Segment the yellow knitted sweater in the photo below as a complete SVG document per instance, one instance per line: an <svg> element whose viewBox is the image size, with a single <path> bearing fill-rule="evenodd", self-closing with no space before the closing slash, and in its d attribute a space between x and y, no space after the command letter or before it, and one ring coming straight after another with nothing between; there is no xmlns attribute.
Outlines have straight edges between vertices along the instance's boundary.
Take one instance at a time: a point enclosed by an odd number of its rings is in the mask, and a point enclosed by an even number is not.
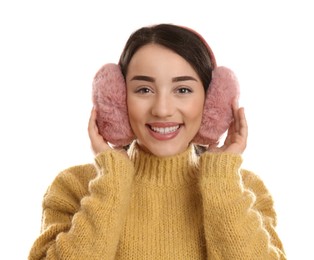
<svg viewBox="0 0 314 260"><path fill-rule="evenodd" d="M152 260L156 259L165 260L215 259L236 260L251 260L286 259L280 240L275 232L276 218L272 199L262 181L252 173L241 169L242 156L224 153L212 154L205 152L200 156L196 156L193 146L181 154L171 157L159 158L138 149L137 145L133 145L129 150L129 159L118 151L110 150L96 156L95 165L91 164L72 167L60 173L49 187L43 199L43 213L41 234L30 249L29 259L65 259L82 260L113 259L138 260L143 259Z"/></svg>

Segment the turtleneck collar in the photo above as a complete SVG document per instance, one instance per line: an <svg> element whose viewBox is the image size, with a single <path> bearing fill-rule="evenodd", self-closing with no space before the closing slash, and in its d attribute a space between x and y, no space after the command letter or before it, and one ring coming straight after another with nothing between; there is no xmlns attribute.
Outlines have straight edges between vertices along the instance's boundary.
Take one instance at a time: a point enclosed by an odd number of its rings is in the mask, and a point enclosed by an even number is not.
<svg viewBox="0 0 314 260"><path fill-rule="evenodd" d="M183 186L194 184L196 180L198 170L197 169L197 161L198 159L193 145L190 145L187 150L183 152L173 156L162 157L158 157L150 153L143 151L138 145L135 140L128 150L129 157L133 161L135 169L135 180L146 184L156 186L165 186L173 188Z"/></svg>

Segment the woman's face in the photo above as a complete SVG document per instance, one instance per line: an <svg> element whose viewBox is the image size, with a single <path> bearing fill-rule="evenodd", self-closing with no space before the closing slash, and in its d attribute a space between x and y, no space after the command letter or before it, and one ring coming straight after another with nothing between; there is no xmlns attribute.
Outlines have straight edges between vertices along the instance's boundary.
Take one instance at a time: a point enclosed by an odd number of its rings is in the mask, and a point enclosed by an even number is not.
<svg viewBox="0 0 314 260"><path fill-rule="evenodd" d="M205 97L204 89L201 81L196 72L186 60L171 50L156 44L149 44L140 48L134 55L129 63L128 70L126 77L127 93L127 104L130 123L139 144L142 149L161 157L174 155L182 152L187 149L191 141L198 131L200 127Z"/></svg>

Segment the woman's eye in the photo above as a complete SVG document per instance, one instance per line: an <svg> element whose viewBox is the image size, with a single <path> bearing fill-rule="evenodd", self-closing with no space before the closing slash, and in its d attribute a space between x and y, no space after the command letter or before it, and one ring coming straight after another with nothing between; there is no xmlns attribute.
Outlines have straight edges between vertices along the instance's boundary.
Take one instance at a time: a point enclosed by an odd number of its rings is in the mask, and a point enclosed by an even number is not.
<svg viewBox="0 0 314 260"><path fill-rule="evenodd" d="M178 93L183 94L187 94L192 92L191 89L183 87L181 89L180 87L177 91Z"/></svg>
<svg viewBox="0 0 314 260"><path fill-rule="evenodd" d="M144 94L149 93L152 91L148 88L144 87L142 88L140 88L136 90L136 93Z"/></svg>

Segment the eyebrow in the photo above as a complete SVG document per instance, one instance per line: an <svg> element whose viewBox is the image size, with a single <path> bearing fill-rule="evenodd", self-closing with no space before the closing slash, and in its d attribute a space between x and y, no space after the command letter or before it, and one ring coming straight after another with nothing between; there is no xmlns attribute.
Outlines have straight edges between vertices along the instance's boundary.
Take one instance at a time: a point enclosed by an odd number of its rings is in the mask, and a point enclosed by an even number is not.
<svg viewBox="0 0 314 260"><path fill-rule="evenodd" d="M191 80L194 81L198 81L197 79L191 76L180 76L172 78L172 82L176 82L187 81ZM134 77L130 79L133 80L138 80L151 82L155 82L155 79L152 77L141 75L137 75L135 76Z"/></svg>
<svg viewBox="0 0 314 260"><path fill-rule="evenodd" d="M132 78L130 79L133 80L138 80L142 81L155 82L155 79L152 77L141 75L137 75Z"/></svg>
<svg viewBox="0 0 314 260"><path fill-rule="evenodd" d="M172 82L189 81L189 80L196 81L197 81L197 79L191 76L178 76L180 77L176 77L172 79Z"/></svg>

